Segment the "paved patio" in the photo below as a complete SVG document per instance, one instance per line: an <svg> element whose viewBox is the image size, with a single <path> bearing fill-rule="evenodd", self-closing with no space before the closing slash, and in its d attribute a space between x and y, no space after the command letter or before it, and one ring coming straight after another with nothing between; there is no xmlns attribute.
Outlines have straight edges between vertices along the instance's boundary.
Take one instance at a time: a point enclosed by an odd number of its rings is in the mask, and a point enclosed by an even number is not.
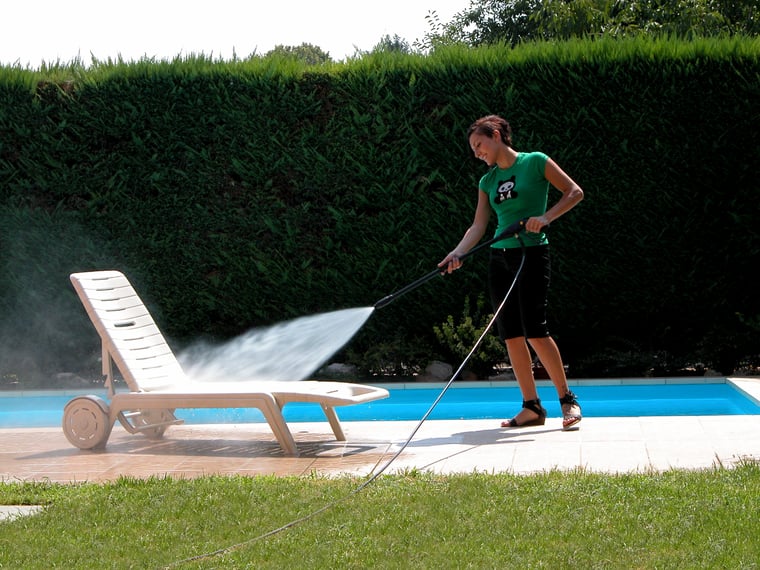
<svg viewBox="0 0 760 570"><path fill-rule="evenodd" d="M121 476L140 477L167 476L188 478L211 474L340 475L367 476L385 465L407 440L418 422L400 421L396 422L343 422L347 442L336 442L327 423L296 423L290 424L301 453L297 458L284 455L266 424L187 425L171 427L160 441L128 433L117 424L104 451L82 451L70 445L60 428L0 429L0 481L102 482L114 480ZM614 473L678 468L695 469L734 465L743 460L760 460L760 416L730 416L606 418L585 418L577 431L563 432L560 418L548 418L545 426L503 429L494 420L430 420L424 423L407 447L389 466L386 473L415 469L439 473L502 472L525 474L555 469Z"/></svg>

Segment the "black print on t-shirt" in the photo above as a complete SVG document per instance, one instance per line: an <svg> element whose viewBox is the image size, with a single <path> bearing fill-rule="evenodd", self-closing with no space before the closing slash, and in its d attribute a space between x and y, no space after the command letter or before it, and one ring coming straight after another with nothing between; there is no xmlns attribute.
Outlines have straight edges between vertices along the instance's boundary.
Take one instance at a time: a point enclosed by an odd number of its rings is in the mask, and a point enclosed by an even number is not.
<svg viewBox="0 0 760 570"><path fill-rule="evenodd" d="M515 178L514 174L511 178L505 181L500 181L497 190L497 194L495 200L498 205L506 200L513 199L518 197L518 193L514 190L515 186Z"/></svg>

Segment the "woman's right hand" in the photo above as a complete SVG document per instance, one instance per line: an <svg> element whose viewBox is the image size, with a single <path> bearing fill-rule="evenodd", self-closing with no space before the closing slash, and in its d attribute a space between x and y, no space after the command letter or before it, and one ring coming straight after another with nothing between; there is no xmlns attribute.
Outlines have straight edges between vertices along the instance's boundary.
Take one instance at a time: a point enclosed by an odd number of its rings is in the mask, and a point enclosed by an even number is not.
<svg viewBox="0 0 760 570"><path fill-rule="evenodd" d="M459 254L455 252L450 252L437 266L442 268L444 273L450 274L457 269L461 268L462 264Z"/></svg>

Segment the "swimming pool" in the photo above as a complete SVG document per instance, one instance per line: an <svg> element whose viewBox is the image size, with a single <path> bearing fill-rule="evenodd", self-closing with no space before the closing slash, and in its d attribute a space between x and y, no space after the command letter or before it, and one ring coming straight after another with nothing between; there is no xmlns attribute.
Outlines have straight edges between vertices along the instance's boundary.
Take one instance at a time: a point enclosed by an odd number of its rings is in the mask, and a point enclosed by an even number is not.
<svg viewBox="0 0 760 570"><path fill-rule="evenodd" d="M599 381L571 382L571 388L579 397L585 417L687 416L714 415L760 415L760 380L712 379L672 379L622 380L610 384ZM430 415L429 419L506 419L519 411L521 396L514 382L469 382L453 384ZM421 419L438 396L444 385L418 384L381 384L391 392L389 398L368 403L338 408L340 419L346 421L393 421ZM64 405L72 398L83 392L47 392L0 393L0 428L41 427L57 427L61 425ZM189 424L265 422L259 409L178 409L175 414ZM292 403L284 407L283 414L288 422L321 422L325 419L320 407L313 404ZM561 415L554 387L548 382L539 382L539 395L551 418ZM105 397L105 392L86 391Z"/></svg>

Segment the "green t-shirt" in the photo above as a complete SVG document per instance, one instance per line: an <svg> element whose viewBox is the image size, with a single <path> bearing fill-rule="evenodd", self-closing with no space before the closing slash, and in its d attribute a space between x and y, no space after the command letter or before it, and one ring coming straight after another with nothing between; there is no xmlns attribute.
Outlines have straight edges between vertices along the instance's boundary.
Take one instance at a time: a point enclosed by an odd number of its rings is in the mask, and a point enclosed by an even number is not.
<svg viewBox="0 0 760 570"><path fill-rule="evenodd" d="M515 163L509 168L505 169L494 166L480 179L479 188L488 195L490 203L497 216L498 224L495 235L502 231L511 224L527 217L541 216L546 212L549 184L545 176L545 166L549 156L539 152L518 153ZM526 246L543 245L549 243L545 232L527 234L528 238L523 237ZM520 242L513 237L493 243L493 248L520 248Z"/></svg>

